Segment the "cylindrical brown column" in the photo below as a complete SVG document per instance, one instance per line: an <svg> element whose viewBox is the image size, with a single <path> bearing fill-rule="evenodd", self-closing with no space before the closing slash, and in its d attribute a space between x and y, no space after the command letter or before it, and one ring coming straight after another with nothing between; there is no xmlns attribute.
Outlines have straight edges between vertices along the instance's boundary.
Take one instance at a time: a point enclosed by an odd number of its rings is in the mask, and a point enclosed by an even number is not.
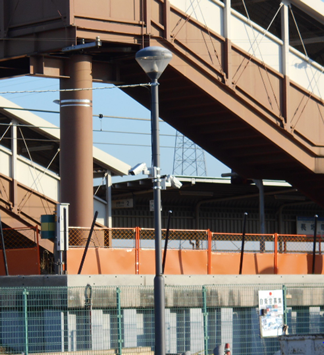
<svg viewBox="0 0 324 355"><path fill-rule="evenodd" d="M60 97L60 117L61 139L60 164L61 190L60 189L61 202L70 203L69 214L69 226L90 227L93 219L93 156L92 113L92 90L84 90L82 91L71 91L61 92ZM61 89L71 89L92 88L92 67L91 56L83 55L73 55L70 59L70 79L60 79L60 85Z"/></svg>

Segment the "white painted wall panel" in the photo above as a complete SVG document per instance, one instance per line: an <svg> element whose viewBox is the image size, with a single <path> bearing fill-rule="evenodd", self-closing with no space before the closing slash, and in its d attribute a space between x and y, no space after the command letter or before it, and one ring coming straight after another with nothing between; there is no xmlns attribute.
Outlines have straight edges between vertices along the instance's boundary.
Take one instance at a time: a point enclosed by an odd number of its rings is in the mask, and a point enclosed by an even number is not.
<svg viewBox="0 0 324 355"><path fill-rule="evenodd" d="M296 53L294 53L298 51L290 51L289 56L289 71L290 79L308 90L321 98L324 98L324 84L323 67L315 67L312 63L307 61L307 60L303 55L299 55Z"/></svg>
<svg viewBox="0 0 324 355"><path fill-rule="evenodd" d="M257 58L279 72L283 71L282 70L281 65L282 48L282 44L270 38L265 34L255 28L245 21L238 17L234 14L232 14L231 19L231 30L232 42L236 45Z"/></svg>
<svg viewBox="0 0 324 355"><path fill-rule="evenodd" d="M11 154L8 150L8 153L5 149L1 148L0 151L0 173L1 173L9 177L11 177L11 172L10 174L11 168Z"/></svg>
<svg viewBox="0 0 324 355"><path fill-rule="evenodd" d="M174 6L185 12L192 18L197 20L201 23L217 33L223 36L224 35L223 28L223 7L219 5L215 2L211 0L202 0L198 1L188 0L171 0L170 3Z"/></svg>
<svg viewBox="0 0 324 355"><path fill-rule="evenodd" d="M21 183L40 193L44 194L50 198L59 201L59 177L57 177L52 173L48 172L44 173L45 169L39 166L35 165L33 166L22 158L20 156L17 162L17 180Z"/></svg>
<svg viewBox="0 0 324 355"><path fill-rule="evenodd" d="M106 226L107 224L107 204L99 199L95 197L94 198L94 214L96 210L98 213L97 222L102 224Z"/></svg>

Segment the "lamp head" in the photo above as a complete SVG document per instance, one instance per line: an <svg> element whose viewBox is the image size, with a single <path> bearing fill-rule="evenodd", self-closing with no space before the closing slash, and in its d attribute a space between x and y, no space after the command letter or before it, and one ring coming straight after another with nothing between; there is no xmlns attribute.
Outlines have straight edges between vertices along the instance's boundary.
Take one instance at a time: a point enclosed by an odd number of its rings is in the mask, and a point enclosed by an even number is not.
<svg viewBox="0 0 324 355"><path fill-rule="evenodd" d="M162 47L156 46L148 47L139 50L136 54L135 59L152 81L157 80L161 75L169 63L172 58L172 53L167 49Z"/></svg>

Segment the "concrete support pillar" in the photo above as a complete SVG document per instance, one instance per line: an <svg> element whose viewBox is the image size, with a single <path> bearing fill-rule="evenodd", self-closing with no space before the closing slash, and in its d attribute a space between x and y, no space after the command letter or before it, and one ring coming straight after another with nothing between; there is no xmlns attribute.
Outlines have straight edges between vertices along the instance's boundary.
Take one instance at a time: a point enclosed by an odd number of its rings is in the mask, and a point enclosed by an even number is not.
<svg viewBox="0 0 324 355"><path fill-rule="evenodd" d="M70 217L69 226L90 227L93 219L93 165L92 106L92 90L83 90L81 91L71 91L61 92L60 97L60 101L61 109L60 114L61 140L60 165L61 187L61 202L70 203L69 219ZM92 67L91 56L83 55L73 55L70 59L69 67L70 75L70 79L60 79L60 89L80 89L92 87Z"/></svg>

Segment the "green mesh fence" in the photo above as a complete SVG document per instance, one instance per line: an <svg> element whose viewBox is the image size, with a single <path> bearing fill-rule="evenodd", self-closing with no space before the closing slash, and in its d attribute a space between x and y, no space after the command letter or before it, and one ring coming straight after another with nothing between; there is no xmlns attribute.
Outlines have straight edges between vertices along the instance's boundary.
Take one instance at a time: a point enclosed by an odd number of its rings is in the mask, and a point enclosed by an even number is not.
<svg viewBox="0 0 324 355"><path fill-rule="evenodd" d="M154 300L152 287L93 287L89 286L83 287L52 287L0 288L0 354L29 354L75 352L99 354L152 354L154 350ZM283 290L286 311L284 317L285 322L288 326L289 334L324 334L324 288L324 284L311 286L257 285L216 285L177 287L165 286L165 338L167 354L178 354L186 352L193 354L212 354L218 346L223 350L225 342L229 344L233 355L272 355L281 348L277 337L270 338L260 337L260 312L258 308L258 290Z"/></svg>

